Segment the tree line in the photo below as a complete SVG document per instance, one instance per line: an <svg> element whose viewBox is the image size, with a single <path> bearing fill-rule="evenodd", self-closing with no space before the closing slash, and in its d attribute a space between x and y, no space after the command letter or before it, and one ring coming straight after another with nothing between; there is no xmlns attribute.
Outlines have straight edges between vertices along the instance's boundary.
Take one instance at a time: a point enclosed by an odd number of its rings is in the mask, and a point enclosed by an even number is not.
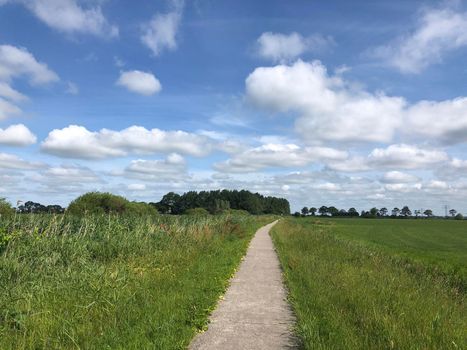
<svg viewBox="0 0 467 350"><path fill-rule="evenodd" d="M287 199L269 196L265 196L245 190L215 190L213 191L190 191L180 195L174 192L170 192L163 196L160 202L150 204L156 207L159 212L167 214L185 214L189 209L203 208L213 215L228 210L243 210L255 215L262 214L269 214L286 215L290 214L290 206Z"/></svg>
<svg viewBox="0 0 467 350"><path fill-rule="evenodd" d="M401 218L416 217L414 218L425 217L430 218L434 217L433 211L431 209L427 209L422 212L421 210L416 210L412 211L408 206L403 206L400 210L397 206L390 211L385 207L379 209L374 207L367 211L364 210L360 213L353 207L347 210L343 209L338 209L333 206L328 207L326 206L321 206L320 208L312 207L311 208L303 207L300 212L295 212L294 216L315 216L317 212L320 216L345 217L352 217L375 218L381 217L390 218ZM454 209L450 209L449 213L452 218L459 219L463 219L463 215L459 213Z"/></svg>

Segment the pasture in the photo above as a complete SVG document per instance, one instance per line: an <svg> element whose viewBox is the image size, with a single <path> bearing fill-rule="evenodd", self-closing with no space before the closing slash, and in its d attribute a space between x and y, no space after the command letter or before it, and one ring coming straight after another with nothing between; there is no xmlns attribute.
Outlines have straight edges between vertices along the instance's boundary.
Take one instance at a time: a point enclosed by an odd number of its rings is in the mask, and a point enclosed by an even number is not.
<svg viewBox="0 0 467 350"><path fill-rule="evenodd" d="M208 315L225 289L229 278L244 254L250 239L257 228L268 222L271 218L248 216L208 216L200 217L109 215L97 215L80 217L67 215L17 215L0 221L0 349L184 349L196 332L205 327Z"/></svg>
<svg viewBox="0 0 467 350"><path fill-rule="evenodd" d="M298 319L296 331L302 340L305 349L360 349L364 348L393 349L461 349L467 347L467 309L465 301L465 290L467 255L467 221L337 219L299 218L284 220L274 227L272 234L284 271L285 279L290 291L290 299Z"/></svg>

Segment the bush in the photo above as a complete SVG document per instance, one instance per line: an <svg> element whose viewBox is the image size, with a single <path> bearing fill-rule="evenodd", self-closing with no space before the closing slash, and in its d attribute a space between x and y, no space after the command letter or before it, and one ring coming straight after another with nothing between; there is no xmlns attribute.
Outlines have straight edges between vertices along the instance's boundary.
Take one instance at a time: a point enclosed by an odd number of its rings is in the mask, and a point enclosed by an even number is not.
<svg viewBox="0 0 467 350"><path fill-rule="evenodd" d="M187 215L194 216L207 216L211 214L205 209L203 208L192 208L194 209L190 209L186 210L185 214Z"/></svg>
<svg viewBox="0 0 467 350"><path fill-rule="evenodd" d="M455 217L456 220L463 220L464 218L462 214L460 213L458 213Z"/></svg>
<svg viewBox="0 0 467 350"><path fill-rule="evenodd" d="M122 196L114 195L110 193L89 192L77 198L71 202L67 210L68 213L79 215L82 215L87 213L92 214L106 214L110 213L121 214L125 213L130 214L146 215L147 214L153 215L157 214L157 210L152 206L145 203L131 202Z"/></svg>
<svg viewBox="0 0 467 350"><path fill-rule="evenodd" d="M248 211L239 209L229 209L225 211L224 212L224 213L233 215L246 216L250 215L250 213Z"/></svg>
<svg viewBox="0 0 467 350"><path fill-rule="evenodd" d="M5 216L14 214L15 210L14 210L9 202L7 202L5 198L0 198L0 216Z"/></svg>

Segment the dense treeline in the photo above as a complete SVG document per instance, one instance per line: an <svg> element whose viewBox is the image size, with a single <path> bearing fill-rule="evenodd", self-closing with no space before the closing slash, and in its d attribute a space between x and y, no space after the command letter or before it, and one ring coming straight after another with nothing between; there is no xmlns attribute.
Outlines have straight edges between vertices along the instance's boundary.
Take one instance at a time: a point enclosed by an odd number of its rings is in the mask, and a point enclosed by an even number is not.
<svg viewBox="0 0 467 350"><path fill-rule="evenodd" d="M212 214L219 213L230 209L247 211L251 214L272 214L285 215L290 214L290 207L289 203L286 199L273 197L266 197L258 193L254 193L244 190L239 191L235 190L218 190L214 191L200 191L202 192L190 191L181 195L171 192L164 195L161 201L157 203L149 203L156 207L159 212L170 214L184 214L188 209L203 208Z"/></svg>

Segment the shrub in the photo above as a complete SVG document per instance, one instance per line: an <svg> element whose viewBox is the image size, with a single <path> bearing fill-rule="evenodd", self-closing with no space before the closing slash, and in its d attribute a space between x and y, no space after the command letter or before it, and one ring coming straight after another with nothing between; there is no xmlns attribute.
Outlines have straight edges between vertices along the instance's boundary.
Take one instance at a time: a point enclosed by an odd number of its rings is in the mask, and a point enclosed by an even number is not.
<svg viewBox="0 0 467 350"><path fill-rule="evenodd" d="M464 218L462 214L460 213L458 213L455 217L456 220L463 220Z"/></svg>
<svg viewBox="0 0 467 350"><path fill-rule="evenodd" d="M186 210L185 214L187 215L194 216L207 216L211 214L205 209L203 208L192 208L194 209L190 209Z"/></svg>
<svg viewBox="0 0 467 350"><path fill-rule="evenodd" d="M4 198L0 198L0 216L5 216L14 214L14 210L9 202Z"/></svg>
<svg viewBox="0 0 467 350"><path fill-rule="evenodd" d="M68 213L82 215L86 213L93 214L106 214L111 213L120 214L124 213L142 215L153 215L157 214L157 210L152 206L145 203L131 202L122 196L114 195L110 193L89 192L79 197L72 201L67 209Z"/></svg>

